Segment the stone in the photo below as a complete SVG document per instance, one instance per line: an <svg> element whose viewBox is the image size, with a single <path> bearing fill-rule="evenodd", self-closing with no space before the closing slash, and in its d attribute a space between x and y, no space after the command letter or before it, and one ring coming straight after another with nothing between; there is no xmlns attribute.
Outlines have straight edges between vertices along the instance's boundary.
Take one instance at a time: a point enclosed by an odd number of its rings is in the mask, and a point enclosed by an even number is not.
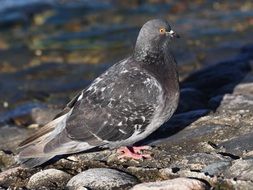
<svg viewBox="0 0 253 190"><path fill-rule="evenodd" d="M247 110L252 111L253 109L253 96L251 95L239 95L229 94L225 94L221 102L217 111L237 111L237 112L241 110Z"/></svg>
<svg viewBox="0 0 253 190"><path fill-rule="evenodd" d="M225 151L231 154L242 156L245 152L248 152L253 151L253 132L248 132L250 133L243 134L232 139L221 143L220 142L219 146L222 146L227 150ZM245 132L247 132L246 129Z"/></svg>
<svg viewBox="0 0 253 190"><path fill-rule="evenodd" d="M113 169L103 168L95 168L93 169L89 169L71 178L67 184L67 188L71 190L76 190L81 187L87 187L85 188L95 189L108 190L114 188L116 189L121 188L125 188L130 187L134 185L138 182L136 177L135 179L135 177L125 173Z"/></svg>
<svg viewBox="0 0 253 190"><path fill-rule="evenodd" d="M14 158L13 154L12 154L9 152L0 150L0 171L10 166L15 164L16 162Z"/></svg>
<svg viewBox="0 0 253 190"><path fill-rule="evenodd" d="M222 62L217 64L211 65L205 68L195 72L185 79L182 85L182 87L189 87L197 89L201 89L201 91L205 93L210 97L216 96L219 95L226 93L230 93L232 92L235 85L242 81L245 76L250 69L249 65L246 61L246 58L241 58L243 59L237 58L239 59L235 59ZM229 84L234 84L229 88L225 90L227 91L220 90L225 86Z"/></svg>
<svg viewBox="0 0 253 190"><path fill-rule="evenodd" d="M224 187L224 189L228 189L243 190L252 190L253 184L253 182L251 181L233 180L235 179L226 179L223 183L219 184L220 185L216 187Z"/></svg>
<svg viewBox="0 0 253 190"><path fill-rule="evenodd" d="M46 105L37 103L25 103L15 107L15 108L0 114L0 124L10 123L10 121L15 121L13 122L17 125L26 125L35 124L43 125L47 123L52 120L55 116L56 114L60 112L60 110L51 108L48 108Z"/></svg>
<svg viewBox="0 0 253 190"><path fill-rule="evenodd" d="M24 128L18 127L14 125L6 125L1 127L0 128L0 149L13 151L14 152L18 146L19 143L31 134L34 130L28 130Z"/></svg>
<svg viewBox="0 0 253 190"><path fill-rule="evenodd" d="M208 188L207 184L202 182L202 181L196 179L182 178L176 178L174 179L154 182L142 183L134 186L131 190L173 190L177 189L190 190L204 190Z"/></svg>
<svg viewBox="0 0 253 190"><path fill-rule="evenodd" d="M218 178L217 176L211 176L207 175L204 173L199 171L195 171L187 169L183 169L185 170L181 170L178 172L180 175L180 177L182 177L194 179L198 179L204 182L206 182L212 186L212 187L216 185L217 184L219 179Z"/></svg>
<svg viewBox="0 0 253 190"><path fill-rule="evenodd" d="M199 90L192 88L184 88L180 90L180 98L178 108L176 111L176 113L180 113L189 111L194 110L206 109L207 107L207 100L206 95Z"/></svg>
<svg viewBox="0 0 253 190"><path fill-rule="evenodd" d="M238 159L233 162L232 166L225 171L224 174L227 178L232 178L237 180L252 181L253 177L253 159L241 160L243 159Z"/></svg>
<svg viewBox="0 0 253 190"><path fill-rule="evenodd" d="M195 153L195 154L188 156L185 157L183 161L183 162L187 162L187 166L192 170L201 170L212 164L216 164L222 162L229 161L229 159L227 158L225 158L218 154L199 153Z"/></svg>
<svg viewBox="0 0 253 190"><path fill-rule="evenodd" d="M41 171L31 176L28 182L27 187L30 189L38 189L42 187L44 187L48 189L63 189L71 177L71 175L63 171L55 169L47 169L42 171Z"/></svg>
<svg viewBox="0 0 253 190"><path fill-rule="evenodd" d="M201 170L203 172L206 174L213 176L215 175L219 175L224 172L224 170L230 166L230 162L224 161L219 161L221 162L216 162L208 165Z"/></svg>
<svg viewBox="0 0 253 190"><path fill-rule="evenodd" d="M162 139L168 137L182 130L190 124L192 123L199 118L204 116L208 114L211 111L207 109L202 109L200 110L195 110L183 113L180 113L173 116L169 121L165 123L156 131L148 138L147 138L143 141L149 141L149 138L153 140L150 140L149 144L154 145L156 145L163 141L167 141L166 139Z"/></svg>
<svg viewBox="0 0 253 190"><path fill-rule="evenodd" d="M4 171L0 173L0 187L6 187L6 190L9 187L17 188L20 187L24 187L26 182L25 183L24 179L28 179L28 177L32 175L35 172L32 170L30 170L26 168L19 167L15 167Z"/></svg>

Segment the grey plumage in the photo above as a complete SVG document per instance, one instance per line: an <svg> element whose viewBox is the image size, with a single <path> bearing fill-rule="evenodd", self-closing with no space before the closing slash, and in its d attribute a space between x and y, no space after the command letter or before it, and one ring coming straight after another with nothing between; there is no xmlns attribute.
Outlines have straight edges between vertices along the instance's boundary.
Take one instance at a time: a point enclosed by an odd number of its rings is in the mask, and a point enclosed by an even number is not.
<svg viewBox="0 0 253 190"><path fill-rule="evenodd" d="M90 86L80 92L66 107L56 118L45 126L30 138L21 143L21 151L19 154L19 159L22 164L28 167L34 167L43 163L57 155L68 154L84 151L97 147L110 148L131 145L138 141L142 140L158 128L171 117L177 106L179 95L179 89L176 62L167 48L171 39L176 36L166 20L156 19L147 22L141 29L138 37L133 55L115 64L104 73L93 81Z"/></svg>

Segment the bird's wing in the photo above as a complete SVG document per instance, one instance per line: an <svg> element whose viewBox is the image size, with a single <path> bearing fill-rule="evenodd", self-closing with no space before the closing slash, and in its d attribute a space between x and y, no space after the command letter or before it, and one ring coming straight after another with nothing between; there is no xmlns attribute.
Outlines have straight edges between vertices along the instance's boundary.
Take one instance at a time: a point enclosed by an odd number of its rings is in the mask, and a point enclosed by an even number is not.
<svg viewBox="0 0 253 190"><path fill-rule="evenodd" d="M159 103L159 97L161 93L161 88L153 76L137 67L130 66L129 59L119 64L115 65L102 75L95 80L91 85L80 94L75 103L71 114L67 120L64 132L66 136L74 141L80 141L85 142L96 147L100 141L101 145L108 143L106 142L120 141L128 138L134 134L143 132L152 119ZM49 142L50 146L46 151L50 151L59 145L61 136L55 138L52 142Z"/></svg>

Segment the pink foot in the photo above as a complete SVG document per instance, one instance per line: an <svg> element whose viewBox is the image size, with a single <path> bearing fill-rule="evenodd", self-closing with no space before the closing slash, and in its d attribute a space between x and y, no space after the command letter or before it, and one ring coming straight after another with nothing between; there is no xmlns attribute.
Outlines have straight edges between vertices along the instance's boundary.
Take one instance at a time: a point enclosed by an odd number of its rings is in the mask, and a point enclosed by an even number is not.
<svg viewBox="0 0 253 190"><path fill-rule="evenodd" d="M117 150L117 153L121 153L121 155L117 157L120 159L123 158L130 158L138 160L140 159L147 158L151 158L151 155L149 154L141 154L141 151L144 150L148 150L152 147L146 146L141 146L137 147L122 147Z"/></svg>

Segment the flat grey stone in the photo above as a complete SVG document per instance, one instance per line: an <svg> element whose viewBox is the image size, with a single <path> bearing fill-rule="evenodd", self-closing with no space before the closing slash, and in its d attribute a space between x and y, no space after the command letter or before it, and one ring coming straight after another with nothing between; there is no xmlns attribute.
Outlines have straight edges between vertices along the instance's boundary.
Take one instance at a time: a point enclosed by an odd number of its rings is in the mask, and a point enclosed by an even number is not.
<svg viewBox="0 0 253 190"><path fill-rule="evenodd" d="M76 190L81 187L84 187L94 189L108 190L114 188L123 188L130 187L135 184L137 183L137 179L134 177L128 174L113 169L103 168L96 168L94 169L90 169L78 174L78 175L74 176L67 184L67 188L71 190Z"/></svg>

